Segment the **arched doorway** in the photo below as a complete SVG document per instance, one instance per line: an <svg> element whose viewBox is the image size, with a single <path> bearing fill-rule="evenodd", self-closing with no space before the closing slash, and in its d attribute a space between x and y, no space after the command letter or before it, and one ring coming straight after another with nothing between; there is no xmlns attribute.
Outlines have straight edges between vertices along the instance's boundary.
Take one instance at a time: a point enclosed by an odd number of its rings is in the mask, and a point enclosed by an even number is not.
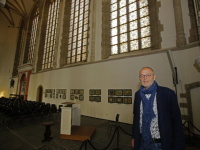
<svg viewBox="0 0 200 150"><path fill-rule="evenodd" d="M37 96L36 101L38 102L42 102L43 94L43 86L41 84L37 89Z"/></svg>

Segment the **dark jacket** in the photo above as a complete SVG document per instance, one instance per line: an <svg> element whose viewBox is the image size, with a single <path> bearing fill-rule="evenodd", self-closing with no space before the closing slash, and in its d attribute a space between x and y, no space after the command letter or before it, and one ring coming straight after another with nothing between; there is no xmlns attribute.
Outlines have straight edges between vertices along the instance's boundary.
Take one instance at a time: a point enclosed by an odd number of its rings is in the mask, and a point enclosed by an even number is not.
<svg viewBox="0 0 200 150"><path fill-rule="evenodd" d="M158 86L156 95L158 115L158 122L160 133L161 138L162 150L183 150L185 149L185 145L183 129L182 121L180 111L178 104L176 95L174 91L168 88L164 87ZM132 138L134 138L134 150L139 150L140 142L141 138L140 131L140 106L141 100L140 93L138 90L135 94L134 105L133 114L134 112L133 129Z"/></svg>

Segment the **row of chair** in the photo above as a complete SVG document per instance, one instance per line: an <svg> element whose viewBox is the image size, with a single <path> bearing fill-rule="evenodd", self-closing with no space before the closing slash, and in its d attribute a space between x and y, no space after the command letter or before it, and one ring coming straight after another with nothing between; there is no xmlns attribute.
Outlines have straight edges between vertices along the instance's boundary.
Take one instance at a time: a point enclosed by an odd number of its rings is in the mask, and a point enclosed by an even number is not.
<svg viewBox="0 0 200 150"><path fill-rule="evenodd" d="M16 99L0 98L0 121L6 125L9 126L14 123L18 122L18 125L22 124L28 119L33 122L34 121L38 120L40 121L44 121L44 119L50 117L54 116L54 114L58 114L61 110L60 108L62 105L59 106L59 108L58 110L55 104L43 103L26 100Z"/></svg>

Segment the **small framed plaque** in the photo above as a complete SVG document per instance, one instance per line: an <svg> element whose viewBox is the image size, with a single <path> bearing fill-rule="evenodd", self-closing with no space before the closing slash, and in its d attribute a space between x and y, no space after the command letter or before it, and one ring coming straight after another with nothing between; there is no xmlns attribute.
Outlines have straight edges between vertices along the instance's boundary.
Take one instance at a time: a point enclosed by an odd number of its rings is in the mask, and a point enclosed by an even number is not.
<svg viewBox="0 0 200 150"><path fill-rule="evenodd" d="M123 96L123 90L121 89L117 89L116 92L116 96Z"/></svg>
<svg viewBox="0 0 200 150"><path fill-rule="evenodd" d="M108 97L108 103L115 103L115 97Z"/></svg>
<svg viewBox="0 0 200 150"><path fill-rule="evenodd" d="M84 94L84 89L81 89L79 92L79 94Z"/></svg>
<svg viewBox="0 0 200 150"><path fill-rule="evenodd" d="M101 96L95 96L95 101L97 102L101 102Z"/></svg>
<svg viewBox="0 0 200 150"><path fill-rule="evenodd" d="M108 91L108 95L111 96L115 96L115 90L113 89L109 89Z"/></svg>
<svg viewBox="0 0 200 150"><path fill-rule="evenodd" d="M75 94L74 89L71 89L70 92L70 94Z"/></svg>
<svg viewBox="0 0 200 150"><path fill-rule="evenodd" d="M89 91L89 95L95 95L95 90L90 89Z"/></svg>
<svg viewBox="0 0 200 150"><path fill-rule="evenodd" d="M79 100L82 101L84 100L84 96L83 95L79 95Z"/></svg>
<svg viewBox="0 0 200 150"><path fill-rule="evenodd" d="M89 101L94 101L95 99L95 97L93 96L89 96Z"/></svg>
<svg viewBox="0 0 200 150"><path fill-rule="evenodd" d="M101 90L95 90L95 95L101 95Z"/></svg>
<svg viewBox="0 0 200 150"><path fill-rule="evenodd" d="M132 97L125 97L124 100L124 104L132 104Z"/></svg>
<svg viewBox="0 0 200 150"><path fill-rule="evenodd" d="M123 97L116 97L116 103L123 103Z"/></svg>
<svg viewBox="0 0 200 150"><path fill-rule="evenodd" d="M124 96L132 96L132 90L130 89L124 89Z"/></svg>
<svg viewBox="0 0 200 150"><path fill-rule="evenodd" d="M70 100L74 100L74 95L70 95Z"/></svg>

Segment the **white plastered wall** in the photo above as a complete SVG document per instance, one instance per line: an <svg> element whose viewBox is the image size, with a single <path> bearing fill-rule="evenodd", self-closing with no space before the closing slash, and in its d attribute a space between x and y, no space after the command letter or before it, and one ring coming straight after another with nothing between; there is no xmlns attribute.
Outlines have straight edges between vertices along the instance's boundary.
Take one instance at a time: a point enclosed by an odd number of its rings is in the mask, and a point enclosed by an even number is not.
<svg viewBox="0 0 200 150"><path fill-rule="evenodd" d="M19 29L17 28L7 27L10 26L10 25L7 19L1 14L0 15L0 44L1 42L0 47L0 97L3 96L9 97L9 94L15 94L16 90L16 88L17 80L13 79L15 80L15 84L14 88L10 88L10 81L12 76L12 72L14 63L15 52L16 48L16 40L18 35L18 31ZM16 27L20 26L16 23L18 19L20 18L15 15L14 14L15 27Z"/></svg>
<svg viewBox="0 0 200 150"><path fill-rule="evenodd" d="M139 88L140 84L138 76L138 73L142 67L149 66L153 68L156 75L157 75L156 80L159 85L168 87L174 90L171 70L168 59L167 55L164 51L163 53L137 57L134 57L97 63L74 67L55 70L31 75L29 93L28 100L34 100L36 95L38 86L43 85L44 89L67 89L67 100L47 98L45 98L43 94L43 101L47 103L54 103L58 106L65 101L70 101L70 89L84 89L84 101L75 101L81 104L81 114L83 115L100 118L111 120L114 120L117 113L121 114L120 115L120 121L127 123L132 123L132 119L133 105L117 104L112 104L108 103L108 89L132 89L133 95L132 97L134 98L134 94ZM183 85L187 83L195 82L200 80L199 74L193 66L193 61L199 52L198 47L195 48L172 52L176 65L178 69L178 73ZM101 89L101 97L102 101L101 103L91 102L89 100L89 89ZM178 95L182 92L180 84L177 85ZM184 59L185 56L188 59ZM178 101L181 102L181 99Z"/></svg>

